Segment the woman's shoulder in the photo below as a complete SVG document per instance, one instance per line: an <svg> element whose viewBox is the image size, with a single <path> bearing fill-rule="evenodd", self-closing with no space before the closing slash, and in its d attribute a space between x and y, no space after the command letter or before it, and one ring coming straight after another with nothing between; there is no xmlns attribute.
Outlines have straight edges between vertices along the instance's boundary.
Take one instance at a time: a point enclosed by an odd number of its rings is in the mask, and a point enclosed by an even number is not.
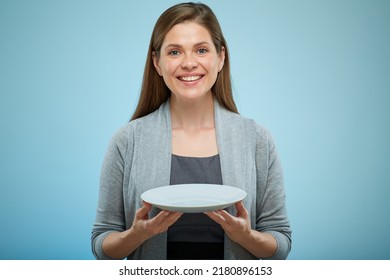
<svg viewBox="0 0 390 280"><path fill-rule="evenodd" d="M114 134L113 138L120 142L127 142L136 135L142 131L152 130L159 126L159 122L165 119L165 107L163 103L160 108L153 112L145 116L138 118L127 123L118 128Z"/></svg>
<svg viewBox="0 0 390 280"><path fill-rule="evenodd" d="M225 126L229 126L233 128L237 126L243 126L246 131L246 132L250 132L255 133L259 135L263 135L268 134L268 130L262 125L252 118L247 117L241 114L230 111L216 102L216 108L217 121L221 122L221 124Z"/></svg>
<svg viewBox="0 0 390 280"><path fill-rule="evenodd" d="M120 127L112 134L109 145L109 150L116 150L122 153L126 152L127 149L129 145L129 141L130 141L132 137L131 137L133 129L133 124L129 123L124 124Z"/></svg>
<svg viewBox="0 0 390 280"><path fill-rule="evenodd" d="M257 138L259 137L263 138L267 138L271 136L269 131L266 126L265 126L254 119L240 114L238 114L231 112L232 116L231 120L234 119L244 127L245 133L245 134L250 135L252 135Z"/></svg>
<svg viewBox="0 0 390 280"><path fill-rule="evenodd" d="M245 138L248 143L257 147L257 149L262 150L269 151L274 150L275 146L274 139L269 129L264 125L260 123L254 119L240 115L236 118L239 118L244 128Z"/></svg>
<svg viewBox="0 0 390 280"><path fill-rule="evenodd" d="M271 136L267 128L254 119L241 114L230 111L217 103L216 117L216 121L219 123L220 127L224 127L230 130L241 131L246 135L246 141L266 141L271 138Z"/></svg>
<svg viewBox="0 0 390 280"><path fill-rule="evenodd" d="M260 134L264 134L268 133L268 129L263 125L256 120L255 119L244 116L241 116L242 121L246 128L250 130L255 131Z"/></svg>
<svg viewBox="0 0 390 280"><path fill-rule="evenodd" d="M129 122L129 128L127 129L136 129L141 126L144 127L150 127L154 128L157 126L161 125L166 122L169 114L169 102L165 102L161 104L159 108L152 112L142 117L136 119Z"/></svg>

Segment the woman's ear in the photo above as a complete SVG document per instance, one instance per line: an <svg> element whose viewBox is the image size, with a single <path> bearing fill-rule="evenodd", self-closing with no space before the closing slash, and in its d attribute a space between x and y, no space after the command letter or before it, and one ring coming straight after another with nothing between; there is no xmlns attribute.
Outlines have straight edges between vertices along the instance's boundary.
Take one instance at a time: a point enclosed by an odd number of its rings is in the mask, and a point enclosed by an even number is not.
<svg viewBox="0 0 390 280"><path fill-rule="evenodd" d="M154 51L152 54L153 63L156 70L160 76L162 76L162 72L160 67L159 64L159 57L158 53Z"/></svg>
<svg viewBox="0 0 390 280"><path fill-rule="evenodd" d="M219 73L222 69L224 65L225 57L225 49L223 45L221 48L221 50L219 54L219 60L218 71Z"/></svg>

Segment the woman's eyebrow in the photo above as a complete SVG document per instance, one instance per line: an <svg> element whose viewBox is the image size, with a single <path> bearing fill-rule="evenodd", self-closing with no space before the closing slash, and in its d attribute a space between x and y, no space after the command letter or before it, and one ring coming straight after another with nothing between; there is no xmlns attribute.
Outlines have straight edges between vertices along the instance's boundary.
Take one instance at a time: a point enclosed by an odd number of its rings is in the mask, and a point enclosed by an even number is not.
<svg viewBox="0 0 390 280"><path fill-rule="evenodd" d="M182 45L178 44L170 44L166 46L165 49L172 48L182 48ZM206 41L201 41L203 42L199 42L195 44L194 43L194 47L197 47L203 45L209 45L211 44Z"/></svg>

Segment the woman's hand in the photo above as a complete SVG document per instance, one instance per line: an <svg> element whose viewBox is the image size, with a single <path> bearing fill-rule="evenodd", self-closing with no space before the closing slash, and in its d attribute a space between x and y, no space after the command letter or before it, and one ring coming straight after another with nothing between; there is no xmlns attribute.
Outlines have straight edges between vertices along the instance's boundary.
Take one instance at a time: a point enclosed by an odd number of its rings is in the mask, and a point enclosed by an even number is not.
<svg viewBox="0 0 390 280"><path fill-rule="evenodd" d="M225 232L229 237L232 240L238 243L241 243L241 240L245 240L249 237L251 233L251 229L249 216L247 211L243 205L242 201L235 204L236 210L237 208L237 213L235 217L231 215L225 210L221 210L210 212L204 213L216 222L221 225Z"/></svg>
<svg viewBox="0 0 390 280"><path fill-rule="evenodd" d="M226 210L221 210L204 213L220 225L231 240L236 242L239 244L252 254L258 258L264 258L271 257L277 249L277 243L272 234L260 232L251 228L251 225L249 215L242 202L239 202L235 204L237 211L236 216L232 216Z"/></svg>
<svg viewBox="0 0 390 280"><path fill-rule="evenodd" d="M136 211L135 218L133 222L132 229L134 233L138 235L142 239L139 241L143 242L157 234L167 231L170 226L172 225L181 217L182 213L176 212L162 211L154 217L150 219L148 218L148 214L152 208L152 205L146 202L143 202L143 206Z"/></svg>
<svg viewBox="0 0 390 280"><path fill-rule="evenodd" d="M176 212L162 211L157 215L149 220L148 215L152 207L149 203L143 202L143 206L136 211L135 218L132 225L129 229L122 232L112 232L103 240L103 250L106 255L112 258L123 259L129 255L147 240L157 234L167 231L168 227L170 226L178 220L182 214Z"/></svg>

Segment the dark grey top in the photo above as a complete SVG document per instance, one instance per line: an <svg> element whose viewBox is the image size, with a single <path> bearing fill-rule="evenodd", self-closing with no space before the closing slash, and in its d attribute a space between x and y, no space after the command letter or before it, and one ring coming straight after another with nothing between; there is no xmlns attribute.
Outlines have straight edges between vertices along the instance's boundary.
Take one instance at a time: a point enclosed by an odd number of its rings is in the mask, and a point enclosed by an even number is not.
<svg viewBox="0 0 390 280"><path fill-rule="evenodd" d="M170 181L171 185L180 184L200 183L211 184L218 184L222 185L222 180L220 160L219 155L208 157L187 157L175 155L172 155L171 168L171 174ZM224 232L220 225L216 223L203 213L185 213L176 223L169 228L168 233L168 242L224 242Z"/></svg>

